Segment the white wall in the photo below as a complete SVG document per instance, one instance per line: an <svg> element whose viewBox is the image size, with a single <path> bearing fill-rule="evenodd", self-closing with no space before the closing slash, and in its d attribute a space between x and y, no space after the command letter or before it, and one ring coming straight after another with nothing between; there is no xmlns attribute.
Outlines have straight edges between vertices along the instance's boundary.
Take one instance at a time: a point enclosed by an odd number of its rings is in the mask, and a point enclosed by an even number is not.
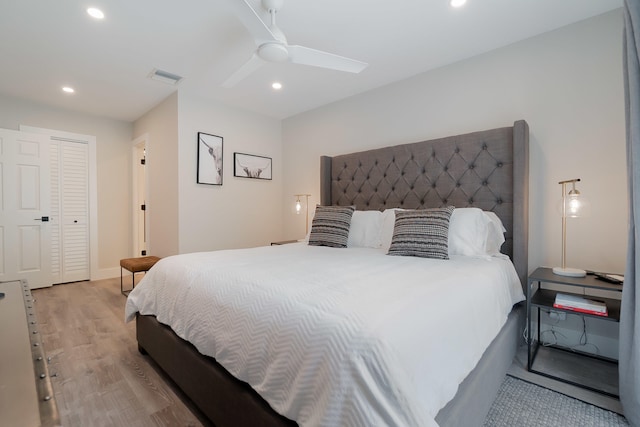
<svg viewBox="0 0 640 427"><path fill-rule="evenodd" d="M148 253L162 257L179 253L259 246L283 239L282 198L282 164L281 121L226 106L181 90L170 96L134 123L135 138L147 133L147 139L149 249ZM197 164L197 132L203 132L223 137L223 186L196 184ZM258 180L233 177L233 156L234 152L253 154L272 158L272 180Z"/></svg>
<svg viewBox="0 0 640 427"><path fill-rule="evenodd" d="M627 202L622 61L622 13L621 9L390 85L284 120L283 125L284 169L284 201L291 202L293 193L313 193L312 205L319 201L319 157L324 154L331 155L511 125L515 120L526 119L530 126L530 229L529 268L559 265L561 260L561 217L555 209L561 196L560 179L582 178L579 188L592 202L591 217L570 221L568 227L568 265L603 271L623 272L626 254ZM304 220L285 209L285 238L299 238L304 232Z"/></svg>
<svg viewBox="0 0 640 427"><path fill-rule="evenodd" d="M282 240L283 230L282 202L283 169L281 121L232 108L180 91L178 99L179 120L179 249L180 253L268 245L271 241ZM197 132L203 132L223 137L223 186L196 184ZM272 181L233 177L233 152L253 154L272 158Z"/></svg>
<svg viewBox="0 0 640 427"><path fill-rule="evenodd" d="M131 232L130 207L131 203L130 176L130 144L132 132L132 124L127 122L103 118L41 105L25 100L20 100L0 95L0 127L16 130L22 125L52 129L96 136L97 156L98 218L98 265L100 272L91 271L93 278L112 277L117 273L120 259L130 255L131 245Z"/></svg>
<svg viewBox="0 0 640 427"><path fill-rule="evenodd" d="M148 198L146 202L148 231L147 254L156 256L165 257L179 253L179 225L178 221L179 209L178 182L179 177L178 168L178 96L176 91L152 109L134 123L134 134L136 139L146 133L146 158L145 165L147 177L146 185ZM131 218L132 212L130 208L129 213Z"/></svg>

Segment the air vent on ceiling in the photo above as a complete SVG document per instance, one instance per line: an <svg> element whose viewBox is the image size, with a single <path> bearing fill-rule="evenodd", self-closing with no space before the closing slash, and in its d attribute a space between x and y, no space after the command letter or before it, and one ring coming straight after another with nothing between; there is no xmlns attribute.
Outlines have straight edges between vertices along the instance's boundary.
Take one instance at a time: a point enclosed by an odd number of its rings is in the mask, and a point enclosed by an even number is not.
<svg viewBox="0 0 640 427"><path fill-rule="evenodd" d="M157 69L153 69L151 73L148 76L150 79L160 81L167 84L176 85L184 78L178 75L161 70Z"/></svg>

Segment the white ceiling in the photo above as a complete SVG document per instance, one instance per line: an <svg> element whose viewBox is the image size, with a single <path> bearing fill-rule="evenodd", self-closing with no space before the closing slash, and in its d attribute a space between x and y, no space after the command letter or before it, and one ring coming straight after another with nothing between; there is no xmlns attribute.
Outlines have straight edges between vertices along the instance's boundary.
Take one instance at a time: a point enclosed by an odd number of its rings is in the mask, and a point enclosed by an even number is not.
<svg viewBox="0 0 640 427"><path fill-rule="evenodd" d="M452 9L446 0L287 0L278 15L278 25L290 42L368 62L370 66L358 75L293 64L267 64L231 89L223 89L220 84L250 57L255 47L249 34L231 11L227 2L240 0L90 0L3 0L0 10L0 93L49 105L127 121L134 121L177 88L146 78L155 67L185 77L178 88L231 105L277 118L284 118L469 57L621 7L623 0L471 0L461 9ZM100 7L107 16L102 22L91 19L86 12L88 6ZM273 80L281 81L285 87L277 93L269 87ZM76 93L68 96L60 91L63 85L74 86ZM259 0L249 0L255 9L262 11Z"/></svg>

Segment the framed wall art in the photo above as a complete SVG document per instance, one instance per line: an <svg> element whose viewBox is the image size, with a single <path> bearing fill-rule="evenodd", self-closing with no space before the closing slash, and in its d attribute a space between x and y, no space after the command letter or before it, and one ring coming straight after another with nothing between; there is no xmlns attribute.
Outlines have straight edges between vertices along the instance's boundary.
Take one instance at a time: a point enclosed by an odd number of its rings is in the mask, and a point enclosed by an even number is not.
<svg viewBox="0 0 640 427"><path fill-rule="evenodd" d="M234 176L237 177L268 180L272 180L272 158L235 152L234 155Z"/></svg>
<svg viewBox="0 0 640 427"><path fill-rule="evenodd" d="M223 139L222 137L201 132L198 132L198 143L197 176L197 183L201 184L218 185L222 185L223 177Z"/></svg>

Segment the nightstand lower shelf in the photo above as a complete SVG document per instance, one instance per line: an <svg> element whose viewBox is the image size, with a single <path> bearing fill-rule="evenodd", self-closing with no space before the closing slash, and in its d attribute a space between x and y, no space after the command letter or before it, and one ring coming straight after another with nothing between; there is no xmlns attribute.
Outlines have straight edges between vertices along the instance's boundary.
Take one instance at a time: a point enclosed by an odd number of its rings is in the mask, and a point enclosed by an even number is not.
<svg viewBox="0 0 640 427"><path fill-rule="evenodd" d="M580 277L567 277L554 274L550 268L540 267L529 275L526 292L527 302L527 365L528 371L617 398L619 394L618 387L618 364L616 360L558 346L545 347L541 343L541 312L553 312L582 317L584 322L587 317L592 321L605 322L616 325L619 321L620 307L620 300L596 297L607 305L608 316L601 316L553 307L557 295L556 291L542 288L541 283L561 285L575 291L564 293L581 297L595 291L621 292L623 287L598 280L592 276Z"/></svg>
<svg viewBox="0 0 640 427"><path fill-rule="evenodd" d="M534 355L530 371L542 375L614 397L619 397L618 363L615 361L593 356L583 352L578 352L555 346L544 346L534 342Z"/></svg>

